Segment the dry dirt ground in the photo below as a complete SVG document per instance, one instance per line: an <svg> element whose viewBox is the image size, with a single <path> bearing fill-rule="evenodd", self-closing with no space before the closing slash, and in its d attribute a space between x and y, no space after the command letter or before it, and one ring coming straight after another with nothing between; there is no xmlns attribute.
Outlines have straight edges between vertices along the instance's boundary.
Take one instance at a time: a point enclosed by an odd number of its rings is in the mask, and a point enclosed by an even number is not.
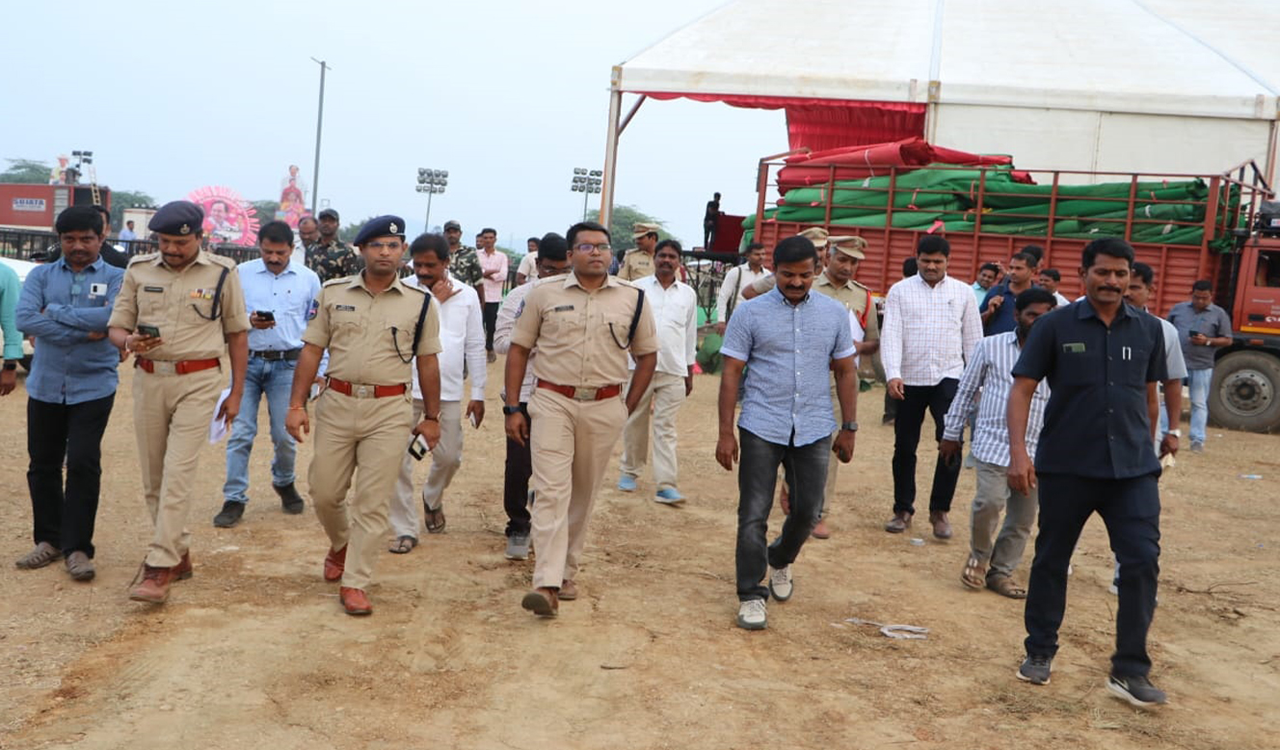
<svg viewBox="0 0 1280 750"><path fill-rule="evenodd" d="M532 565L503 560L502 448L496 384L500 363L491 367L489 415L479 431L468 429L466 460L447 499L448 530L407 555L381 558L372 618L348 618L319 572L327 541L313 515L284 516L269 487L269 446L260 440L252 462L252 502L240 527L213 529L224 471L221 445L205 449L193 515L195 574L160 608L128 602L125 593L150 535L136 465L127 369L107 436L95 582L74 584L60 564L29 573L10 564L29 547L30 512L25 484L25 392L0 400L2 477L0 564L0 747L7 748L501 748L1102 748L1275 749L1280 723L1280 437L1211 431L1207 454L1185 454L1163 481L1163 568L1159 610L1150 638L1156 680L1172 697L1160 713L1141 713L1108 696L1104 688L1117 602L1107 591L1112 564L1101 523L1092 520L1081 542L1052 686L1032 687L1014 679L1023 637L1021 604L961 586L974 474L965 471L957 495L954 540L913 546L909 538L881 531L891 505L891 429L879 427L882 389L861 395L857 457L841 475L830 540L808 543L796 566L797 596L771 608L768 631L749 633L734 627L735 478L714 464L716 377L701 376L680 420L683 509L657 505L646 481L634 496L617 492L612 469L598 500L578 601L564 604L557 621L536 620L519 608ZM893 641L872 628L844 624L848 617L929 627L928 640ZM301 449L299 486L305 494L309 444Z"/></svg>

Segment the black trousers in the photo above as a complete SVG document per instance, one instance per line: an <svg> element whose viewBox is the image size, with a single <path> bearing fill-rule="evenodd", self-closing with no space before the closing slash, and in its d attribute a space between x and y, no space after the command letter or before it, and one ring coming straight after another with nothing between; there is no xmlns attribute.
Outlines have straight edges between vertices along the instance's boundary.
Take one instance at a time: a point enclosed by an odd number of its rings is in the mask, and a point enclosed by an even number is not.
<svg viewBox="0 0 1280 750"><path fill-rule="evenodd" d="M501 300L494 302L485 302L483 308L482 314L486 340L486 350L490 352L494 352L494 334L496 326L496 319L501 306Z"/></svg>
<svg viewBox="0 0 1280 750"><path fill-rule="evenodd" d="M1080 534L1088 518L1096 511L1106 524L1111 547L1120 566L1116 623L1116 649L1112 657L1112 673L1118 676L1147 676L1151 665L1145 644L1156 605L1159 547L1159 514L1158 473L1129 479L1096 479L1058 474L1039 474L1039 530L1030 575L1024 618L1028 635L1025 642L1026 654L1053 657L1058 649L1058 632L1064 616L1067 591L1067 569Z"/></svg>
<svg viewBox="0 0 1280 750"><path fill-rule="evenodd" d="M894 512L914 513L916 486L917 448L926 411L930 412L935 424L935 441L942 441L945 415L956 393L958 379L947 378L932 386L904 386L904 399L898 402L894 425L895 441L892 468L894 483ZM949 512L961 467L960 461L949 467L938 453L934 474L929 506L930 511Z"/></svg>
<svg viewBox="0 0 1280 750"><path fill-rule="evenodd" d="M504 508L509 519L505 532L506 536L531 534L531 517L528 506L529 482L532 474L531 449L528 440L523 446L508 437L506 441L506 449L504 487ZM526 403L522 402L519 406L526 419L531 423Z"/></svg>
<svg viewBox="0 0 1280 750"><path fill-rule="evenodd" d="M794 562L817 522L822 508L828 462L831 458L831 440L829 436L807 445L773 443L739 427L740 457L738 475L739 497L737 540L735 554L736 583L739 601L769 598L769 589L761 583L767 572L767 567L782 568ZM779 464L784 467L789 488L791 513L784 518L779 536L771 543L767 543L767 522L772 507Z"/></svg>
<svg viewBox="0 0 1280 750"><path fill-rule="evenodd" d="M46 542L68 554L79 550L92 559L95 552L92 540L99 500L101 467L101 441L113 407L113 394L103 398L71 405L28 399L27 418L29 465L27 476L33 511L34 543ZM63 480L64 460L66 467L65 492Z"/></svg>

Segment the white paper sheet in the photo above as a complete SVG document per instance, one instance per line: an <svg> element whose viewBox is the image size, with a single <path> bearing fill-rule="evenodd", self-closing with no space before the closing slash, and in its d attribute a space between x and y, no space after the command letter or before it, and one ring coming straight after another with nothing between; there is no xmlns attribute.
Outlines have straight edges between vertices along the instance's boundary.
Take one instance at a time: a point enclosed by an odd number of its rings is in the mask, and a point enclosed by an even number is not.
<svg viewBox="0 0 1280 750"><path fill-rule="evenodd" d="M230 387L222 391L218 400L214 407L209 430L209 443L216 444L229 434L229 428L225 419L219 419L218 415L224 403L229 396L230 392Z"/></svg>

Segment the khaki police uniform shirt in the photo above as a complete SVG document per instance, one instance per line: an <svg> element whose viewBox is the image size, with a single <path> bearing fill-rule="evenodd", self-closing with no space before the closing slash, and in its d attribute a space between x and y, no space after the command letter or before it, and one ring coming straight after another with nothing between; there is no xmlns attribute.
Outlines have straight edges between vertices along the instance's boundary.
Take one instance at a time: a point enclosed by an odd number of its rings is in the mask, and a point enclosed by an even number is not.
<svg viewBox="0 0 1280 750"><path fill-rule="evenodd" d="M225 352L225 335L249 330L249 318L236 264L233 260L201 250L194 261L178 272L164 263L160 252L134 257L127 268L120 293L116 300L108 326L134 331L138 325L152 325L159 329L163 344L147 353L147 359L162 361L179 361L220 358ZM217 308L218 320L209 320L214 311L214 299L220 278L225 270L226 274Z"/></svg>
<svg viewBox="0 0 1280 750"><path fill-rule="evenodd" d="M393 385L411 383L415 355L430 355L440 352L438 303L433 299L426 315L416 351L412 351L414 332L426 295L397 278L383 293L374 294L366 287L364 271L354 276L332 280L323 285L317 304L319 309L302 336L303 342L330 350L327 375L348 382L367 385Z"/></svg>
<svg viewBox="0 0 1280 750"><path fill-rule="evenodd" d="M874 309L867 313L868 307L873 305L869 289L855 281L851 280L841 287L836 287L823 272L815 281L812 287L813 291L823 294L839 302L860 321L865 314L864 333L864 341L875 341L879 339L878 321Z"/></svg>
<svg viewBox="0 0 1280 750"><path fill-rule="evenodd" d="M561 279L552 279L535 287L529 292L519 313L511 339L511 343L539 352L532 364L534 374L538 379L565 386L600 387L624 383L629 377L627 352L639 356L657 352L659 346L654 318L646 300L633 340L628 343L627 338L640 290L613 276L607 276L602 287L594 291L583 289L573 273Z"/></svg>
<svg viewBox="0 0 1280 750"><path fill-rule="evenodd" d="M655 274L654 256L653 256L637 248L626 253L617 274L617 279L632 280Z"/></svg>

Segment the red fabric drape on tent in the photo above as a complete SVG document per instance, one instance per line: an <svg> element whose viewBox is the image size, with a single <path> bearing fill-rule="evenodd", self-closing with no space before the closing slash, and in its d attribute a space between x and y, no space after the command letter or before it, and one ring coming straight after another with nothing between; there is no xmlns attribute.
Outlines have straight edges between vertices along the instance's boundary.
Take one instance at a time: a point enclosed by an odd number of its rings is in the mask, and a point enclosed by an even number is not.
<svg viewBox="0 0 1280 750"><path fill-rule="evenodd" d="M766 97L722 94L683 94L664 92L637 92L656 99L665 100L684 98L707 102L717 101L744 108L785 109L787 116L790 147L795 150L806 146L815 152L844 146L876 144L923 136L926 104L911 103L829 100L798 97Z"/></svg>

